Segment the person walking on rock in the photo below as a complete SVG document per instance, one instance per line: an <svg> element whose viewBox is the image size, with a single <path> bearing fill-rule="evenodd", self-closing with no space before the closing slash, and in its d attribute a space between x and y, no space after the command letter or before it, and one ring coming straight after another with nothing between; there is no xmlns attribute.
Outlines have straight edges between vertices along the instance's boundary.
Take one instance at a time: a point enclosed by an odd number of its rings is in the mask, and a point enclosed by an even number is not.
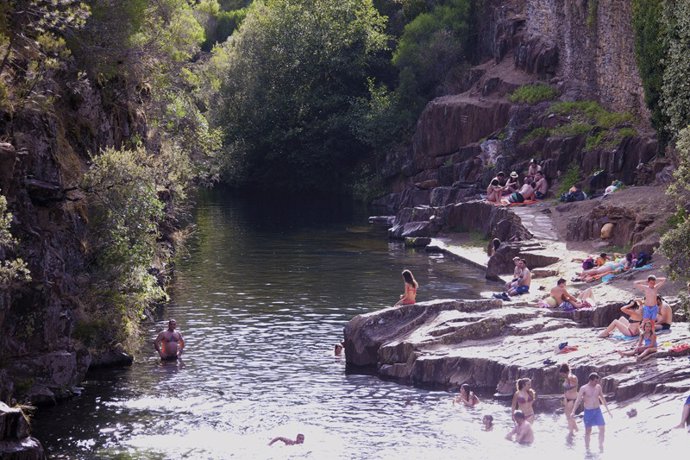
<svg viewBox="0 0 690 460"><path fill-rule="evenodd" d="M610 414L600 383L600 378L598 374L594 372L589 375L587 384L583 385L580 389L572 410L570 416L574 417L577 409L580 403L584 402L585 445L587 452L590 450L590 439L593 426L598 426L599 430L598 434L599 438L599 449L602 453L604 449L605 431L605 423L600 405L603 404Z"/></svg>
<svg viewBox="0 0 690 460"><path fill-rule="evenodd" d="M418 287L418 284L410 270L406 269L401 273L405 283L404 290L404 294L400 296L400 300L393 306L408 305L416 303L416 295Z"/></svg>

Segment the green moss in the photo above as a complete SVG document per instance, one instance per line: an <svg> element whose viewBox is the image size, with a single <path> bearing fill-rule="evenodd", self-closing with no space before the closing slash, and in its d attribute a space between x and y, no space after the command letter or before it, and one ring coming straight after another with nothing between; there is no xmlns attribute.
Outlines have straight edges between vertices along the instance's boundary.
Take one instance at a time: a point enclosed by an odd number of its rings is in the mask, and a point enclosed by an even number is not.
<svg viewBox="0 0 690 460"><path fill-rule="evenodd" d="M565 193L578 182L580 174L580 167L574 162L572 162L568 169L561 179L561 182L557 190L557 196L560 196Z"/></svg>
<svg viewBox="0 0 690 460"><path fill-rule="evenodd" d="M592 129L591 125L584 123L577 122L573 122L568 124L554 128L551 132L553 135L565 137L576 136L589 133Z"/></svg>
<svg viewBox="0 0 690 460"><path fill-rule="evenodd" d="M524 145L536 139L548 137L550 134L550 129L543 127L537 127L528 133L520 140L520 144Z"/></svg>
<svg viewBox="0 0 690 460"><path fill-rule="evenodd" d="M509 100L514 103L520 103L535 104L544 101L551 100L558 96L558 91L549 85L541 83L530 85L526 85L516 89L509 97Z"/></svg>

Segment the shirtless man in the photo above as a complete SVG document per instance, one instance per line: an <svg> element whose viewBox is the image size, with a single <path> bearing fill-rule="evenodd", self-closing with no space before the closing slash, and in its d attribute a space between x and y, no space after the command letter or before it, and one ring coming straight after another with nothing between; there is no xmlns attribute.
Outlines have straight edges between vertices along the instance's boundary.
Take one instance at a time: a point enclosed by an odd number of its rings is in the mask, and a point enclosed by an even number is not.
<svg viewBox="0 0 690 460"><path fill-rule="evenodd" d="M181 355L185 345L184 340L181 334L175 330L177 325L175 319L170 319L168 323L168 329L159 333L154 342L154 347L159 354L162 360L177 360Z"/></svg>
<svg viewBox="0 0 690 460"><path fill-rule="evenodd" d="M654 329L657 320L657 316L659 312L659 307L657 304L657 298L659 295L659 288L665 283L666 278L657 278L653 275L649 275L646 282L643 280L639 280L634 282L635 287L641 289L644 293L643 320L647 319L651 321Z"/></svg>
<svg viewBox="0 0 690 460"><path fill-rule="evenodd" d="M657 296L657 305L659 309L659 312L657 316L657 322L655 327L656 331L667 330L671 330L671 325L673 321L673 313L672 309L669 304L664 301L661 296Z"/></svg>
<svg viewBox="0 0 690 460"><path fill-rule="evenodd" d="M517 284L508 291L509 296L514 296L524 294L529 292L529 288L531 283L531 272L526 266L525 259L521 259L516 263L518 263L517 267L520 271L517 281Z"/></svg>
<svg viewBox="0 0 690 460"><path fill-rule="evenodd" d="M544 176L542 171L537 171L535 174L535 195L537 199L543 199L546 195L548 191L548 182Z"/></svg>
<svg viewBox="0 0 690 460"><path fill-rule="evenodd" d="M506 435L506 439L513 441L513 436L515 436L514 442L525 445L531 444L534 440L534 434L530 423L526 419L524 413L520 410L516 410L513 415L516 422L516 425L511 432Z"/></svg>
<svg viewBox="0 0 690 460"><path fill-rule="evenodd" d="M300 433L300 434L297 435L295 440L290 439L283 437L277 437L270 441L268 445L270 446L276 442L278 441L282 441L285 445L292 445L303 444L304 442L304 435Z"/></svg>
<svg viewBox="0 0 690 460"><path fill-rule="evenodd" d="M562 278L557 281L557 286L552 288L550 292L550 296L555 300L555 306L563 306L564 302L569 302L575 308L581 308L583 305L579 300L570 294L568 292L566 288L566 280Z"/></svg>
<svg viewBox="0 0 690 460"><path fill-rule="evenodd" d="M609 415L611 415L609 410L600 383L599 385L600 378L598 374L593 372L588 376L588 383L582 386L579 391L570 416L574 417L580 402L584 401L584 410L585 441L586 450L589 451L591 432L593 426L599 426L599 448L602 453L604 449L605 427L605 422L601 411L600 404L605 406Z"/></svg>
<svg viewBox="0 0 690 460"><path fill-rule="evenodd" d="M514 268L513 279L505 285L505 290L507 291L517 286L518 285L518 281L521 275L521 270L519 267L520 257L515 256L513 260L515 266Z"/></svg>

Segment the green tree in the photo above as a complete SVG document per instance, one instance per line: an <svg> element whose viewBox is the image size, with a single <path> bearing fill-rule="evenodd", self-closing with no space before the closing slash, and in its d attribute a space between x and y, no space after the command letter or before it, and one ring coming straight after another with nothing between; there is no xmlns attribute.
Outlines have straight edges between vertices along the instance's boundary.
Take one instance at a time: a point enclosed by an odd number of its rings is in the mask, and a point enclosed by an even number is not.
<svg viewBox="0 0 690 460"><path fill-rule="evenodd" d="M690 124L680 131L677 137L676 150L678 157L678 166L674 172L674 181L669 187L667 191L672 200L678 204L678 211L673 228L663 234L661 241L661 250L669 259L669 272L675 278L681 277L686 279L690 278L690 219L688 215L687 203L690 202Z"/></svg>
<svg viewBox="0 0 690 460"><path fill-rule="evenodd" d="M5 196L0 195L0 289L7 290L13 283L23 281L30 281L30 276L29 271L25 262L20 258L9 257L7 252L16 246L17 242L10 231L10 225L12 221L12 214L7 211L7 202Z"/></svg>
<svg viewBox="0 0 690 460"><path fill-rule="evenodd" d="M49 74L63 68L70 55L65 39L67 35L83 26L90 10L78 0L4 0L0 5L0 109L12 113L20 112L24 107L45 109L51 102L50 92L42 86Z"/></svg>
<svg viewBox="0 0 690 460"><path fill-rule="evenodd" d="M449 0L434 7L431 11L417 15L405 28L393 56L393 64L400 70L400 80L397 90L402 105L413 108L412 113L416 116L428 100L439 94L437 90L448 79L461 73L471 59L474 39L471 26L474 22L476 0Z"/></svg>
<svg viewBox="0 0 690 460"><path fill-rule="evenodd" d="M664 48L665 33L663 25L663 12L664 4L663 0L632 0L633 14L633 25L635 32L635 55L643 85L646 103L652 113L651 122L663 140L668 120L662 111L661 102L664 68L665 46Z"/></svg>
<svg viewBox="0 0 690 460"><path fill-rule="evenodd" d="M371 0L267 0L253 3L241 27L223 47L226 74L222 88L222 99L216 103L218 121L226 130L226 153L228 161L228 179L237 184L294 190L342 190L354 166L363 157L363 147L353 134L350 124L352 107L356 98L368 96L367 72L377 53L386 48L385 20L373 7Z"/></svg>
<svg viewBox="0 0 690 460"><path fill-rule="evenodd" d="M666 0L664 4L664 25L666 32L666 40L667 54L663 79L663 100L664 112L669 119L669 132L674 136L687 126L690 121L690 88L688 84L690 72L690 27L690 2L683 0Z"/></svg>

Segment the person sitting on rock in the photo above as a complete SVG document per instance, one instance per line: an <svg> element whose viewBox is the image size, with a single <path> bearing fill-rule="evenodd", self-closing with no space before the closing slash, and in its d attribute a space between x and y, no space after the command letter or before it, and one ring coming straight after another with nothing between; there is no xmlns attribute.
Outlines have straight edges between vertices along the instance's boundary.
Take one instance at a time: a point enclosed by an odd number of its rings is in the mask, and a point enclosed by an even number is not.
<svg viewBox="0 0 690 460"><path fill-rule="evenodd" d="M614 329L616 329L625 336L632 337L639 335L640 331L640 327L639 326L642 320L642 313L641 306L642 300L633 299L627 304L621 307L621 312L628 315L629 319L623 316L618 319L614 319L605 330L599 334L599 338L604 338L609 337Z"/></svg>
<svg viewBox="0 0 690 460"><path fill-rule="evenodd" d="M653 354L657 352L657 338L654 330L654 326L652 322L648 320L644 320L641 333L638 341L634 349L627 351L621 351L617 350L617 352L621 357L628 356L636 356L636 360L639 362L649 358Z"/></svg>
<svg viewBox="0 0 690 460"><path fill-rule="evenodd" d="M582 291L577 298L568 293L566 286L566 280L562 278L557 281L557 286L553 287L550 292L550 296L542 301L543 304L551 308L558 307L566 311L571 311L575 309L590 307L594 305L593 294L592 288Z"/></svg>
<svg viewBox="0 0 690 460"><path fill-rule="evenodd" d="M655 325L655 331L670 331L673 320L673 313L672 309L669 304L665 302L661 296L657 296L657 303L659 310L657 317L657 321Z"/></svg>
<svg viewBox="0 0 690 460"><path fill-rule="evenodd" d="M500 247L501 243L500 239L496 238L494 238L489 244L487 250L489 257L492 257Z"/></svg>
<svg viewBox="0 0 690 460"><path fill-rule="evenodd" d="M487 194L486 201L493 203L500 203L502 196L503 188L500 184L499 180L495 177L490 183L490 184L487 188Z"/></svg>
<svg viewBox="0 0 690 460"><path fill-rule="evenodd" d="M521 273L522 271L520 267L520 257L517 256L512 259L515 266L512 280L505 284L505 290L506 292L515 287L517 287L519 278L521 277Z"/></svg>
<svg viewBox="0 0 690 460"><path fill-rule="evenodd" d="M504 195L508 195L512 193L516 192L520 189L518 178L518 174L516 171L512 171L509 176L505 185L503 193Z"/></svg>
<svg viewBox="0 0 690 460"><path fill-rule="evenodd" d="M506 183L506 179L505 174L503 171L499 171L496 175L492 180L496 180L498 181L500 186L503 187L504 187Z"/></svg>
<svg viewBox="0 0 690 460"><path fill-rule="evenodd" d="M404 290L404 294L400 295L400 299L394 306L404 305L408 305L416 303L416 296L417 290L419 285L412 274L410 270L406 269L401 273L405 283Z"/></svg>
<svg viewBox="0 0 690 460"><path fill-rule="evenodd" d="M460 388L459 394L453 399L453 404L461 404L467 407L473 407L479 403L479 398L471 390L469 384L463 384Z"/></svg>
<svg viewBox="0 0 690 460"><path fill-rule="evenodd" d="M541 171L537 171L535 175L536 180L535 183L535 195L537 199L544 199L548 191L548 183L546 179Z"/></svg>
<svg viewBox="0 0 690 460"><path fill-rule="evenodd" d="M508 296L516 296L524 294L529 292L529 288L531 283L531 271L527 268L525 259L520 259L517 266L520 271L516 284L508 290Z"/></svg>

